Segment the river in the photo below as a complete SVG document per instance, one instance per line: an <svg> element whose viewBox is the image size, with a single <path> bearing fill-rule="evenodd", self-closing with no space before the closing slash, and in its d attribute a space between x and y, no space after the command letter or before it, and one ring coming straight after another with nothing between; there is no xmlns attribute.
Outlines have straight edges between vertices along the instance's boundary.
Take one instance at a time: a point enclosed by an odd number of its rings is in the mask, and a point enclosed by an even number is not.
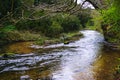
<svg viewBox="0 0 120 80"><path fill-rule="evenodd" d="M62 44L58 44L45 47L47 48L52 47L62 47L60 48L56 48L51 51L49 51L41 53L38 51L27 54L17 54L16 56L9 59L6 59L0 58L0 80L20 80L20 78L24 77L28 77L32 80L114 80L114 69L116 65L118 62L117 58L119 58L120 56L119 52L110 50L103 46L103 40L104 42L103 34L102 36L99 32L90 30L85 30L80 32L83 33L84 37L77 41L70 43L66 45L61 43Z"/></svg>

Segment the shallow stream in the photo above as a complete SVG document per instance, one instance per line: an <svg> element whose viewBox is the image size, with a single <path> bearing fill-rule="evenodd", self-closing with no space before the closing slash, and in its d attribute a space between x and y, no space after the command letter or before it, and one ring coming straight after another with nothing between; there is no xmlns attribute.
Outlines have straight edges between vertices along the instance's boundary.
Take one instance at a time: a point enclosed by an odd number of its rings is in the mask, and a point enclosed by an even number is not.
<svg viewBox="0 0 120 80"><path fill-rule="evenodd" d="M113 75L116 64L118 63L117 58L119 58L120 56L120 52L116 52L105 48L103 45L104 38L103 37L99 32L95 31L87 30L83 30L85 31L80 31L83 33L84 37L77 41L67 44L66 45L61 43L62 44L51 45L44 48L48 48L57 47L52 50L53 51L42 52L42 53L38 51L29 53L30 54L16 54L15 57L9 58L11 59L6 59L0 58L0 80L20 80L20 78L27 76L29 76L30 79L35 80L114 80L114 75Z"/></svg>

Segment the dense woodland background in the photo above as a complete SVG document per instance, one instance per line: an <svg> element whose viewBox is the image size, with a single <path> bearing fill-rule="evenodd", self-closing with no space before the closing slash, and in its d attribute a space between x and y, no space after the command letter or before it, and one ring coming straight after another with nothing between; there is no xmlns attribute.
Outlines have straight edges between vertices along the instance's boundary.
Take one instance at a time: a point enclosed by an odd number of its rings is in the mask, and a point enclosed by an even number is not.
<svg viewBox="0 0 120 80"><path fill-rule="evenodd" d="M100 27L102 26L104 36L105 36L106 41L119 44L120 42L120 32L119 28L120 24L120 14L119 16L120 10L119 5L120 1L118 0L101 0L101 4L100 6L100 1L96 2L92 0L86 0L81 3L82 4L77 4L77 0L73 1L75 0L3 0L5 1L0 0L0 43L1 45L6 43L20 41L30 41L34 40L43 39L43 37L56 38L60 37L62 35L60 34L74 32L84 29L92 29L96 30L101 31L101 29ZM89 2L86 6L90 3L96 8L94 9L92 9L88 7L85 8L86 1L87 2ZM94 4L97 3L99 4Z"/></svg>

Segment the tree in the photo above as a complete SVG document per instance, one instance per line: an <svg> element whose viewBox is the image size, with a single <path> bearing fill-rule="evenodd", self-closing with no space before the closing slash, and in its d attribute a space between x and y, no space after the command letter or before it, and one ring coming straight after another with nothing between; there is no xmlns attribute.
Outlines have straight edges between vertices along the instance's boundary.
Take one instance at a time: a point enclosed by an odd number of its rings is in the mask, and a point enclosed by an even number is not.
<svg viewBox="0 0 120 80"><path fill-rule="evenodd" d="M16 11L20 6L21 2L20 0L3 0L5 1L1 0L0 1L0 18L8 14L8 13L12 13Z"/></svg>
<svg viewBox="0 0 120 80"><path fill-rule="evenodd" d="M105 24L109 25L104 27L106 27L106 30L102 30L106 33L105 36L106 40L109 42L116 43L120 44L120 40L119 42L120 38L120 22L119 24L120 20L120 4L119 6L120 2L119 0L114 0L112 4L110 6L112 7L110 7L106 10L105 10L102 12L103 16L102 14L104 24L107 25Z"/></svg>

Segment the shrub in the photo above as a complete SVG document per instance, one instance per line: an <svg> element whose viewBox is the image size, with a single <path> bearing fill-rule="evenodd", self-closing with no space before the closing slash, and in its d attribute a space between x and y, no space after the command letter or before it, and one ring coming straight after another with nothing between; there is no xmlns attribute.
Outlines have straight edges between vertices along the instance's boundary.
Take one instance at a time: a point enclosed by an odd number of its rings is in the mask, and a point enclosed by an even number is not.
<svg viewBox="0 0 120 80"><path fill-rule="evenodd" d="M45 38L39 38L36 42L36 44L42 45L45 44Z"/></svg>
<svg viewBox="0 0 120 80"><path fill-rule="evenodd" d="M22 24L26 22L22 21L24 22L20 24L19 26L21 27L18 27L17 25L17 27L13 25L9 25L5 26L2 28L0 28L0 44L5 43L7 43L17 41L27 41L36 40L41 36L39 34L31 33L30 34L30 30L34 30L33 29L29 29L31 28L35 28L32 26L34 25L33 22L29 22L25 24ZM23 30L21 31L16 30L19 28L20 30ZM28 31L27 32L27 28L29 28ZM20 26L20 25L24 25L22 26ZM29 26L31 27L28 27Z"/></svg>
<svg viewBox="0 0 120 80"><path fill-rule="evenodd" d="M43 34L47 34L47 32L49 28L52 24L52 22L50 18L51 17L46 17L48 18L43 18L38 21L38 26L35 28L39 28L37 29L43 33Z"/></svg>
<svg viewBox="0 0 120 80"><path fill-rule="evenodd" d="M52 23L52 22L49 17L48 18L44 18L37 20L22 20L18 23L16 25L18 30L30 30L39 31L43 33L43 34L47 34L46 33L49 27Z"/></svg>
<svg viewBox="0 0 120 80"><path fill-rule="evenodd" d="M79 30L81 25L80 26L80 21L76 16L70 15L71 16L66 16L63 20L62 25L64 32L68 32L75 31Z"/></svg>
<svg viewBox="0 0 120 80"><path fill-rule="evenodd" d="M56 3L57 0L34 0L34 5L36 5L37 6L40 2L48 4L51 4Z"/></svg>
<svg viewBox="0 0 120 80"><path fill-rule="evenodd" d="M59 23L59 26L60 24L63 30L63 32L70 32L80 30L78 29L82 28L80 24L80 21L76 16L62 13L58 13L60 14L56 14L55 16L51 17L51 21L55 21L55 22Z"/></svg>
<svg viewBox="0 0 120 80"><path fill-rule="evenodd" d="M117 1L114 1L113 5L108 9L103 11L103 16L102 14L104 24L105 24L109 25L105 27L107 29L107 33L105 35L106 40L109 42L116 43L120 44L120 27L119 29L120 25L120 21L119 23L120 19L120 14L119 16L120 12L120 5L117 4L120 3L120 2L116 0ZM104 31L105 33L105 30Z"/></svg>
<svg viewBox="0 0 120 80"><path fill-rule="evenodd" d="M6 15L7 15L8 12L17 12L20 8L21 4L21 0L15 0L13 1L15 2L11 2L14 0L4 0L5 1L1 0L0 1L0 18Z"/></svg>
<svg viewBox="0 0 120 80"><path fill-rule="evenodd" d="M79 14L77 14L78 19L79 17L80 23L84 28L86 27L88 22L91 21L92 18L91 13L92 15L91 11L93 11L89 8L85 8L87 9L83 9L80 13L79 11Z"/></svg>
<svg viewBox="0 0 120 80"><path fill-rule="evenodd" d="M4 26L4 27L0 29L0 39L4 39L6 37L6 33L12 31L16 30L16 27L13 25L6 25L8 26Z"/></svg>
<svg viewBox="0 0 120 80"><path fill-rule="evenodd" d="M58 37L62 31L63 30L61 26L58 22L54 21L53 22L51 26L50 26L46 35L50 37Z"/></svg>
<svg viewBox="0 0 120 80"><path fill-rule="evenodd" d="M32 20L34 21L30 20L22 20L16 24L18 30L32 30L35 26L36 28L37 24L36 21Z"/></svg>
<svg viewBox="0 0 120 80"><path fill-rule="evenodd" d="M49 37L55 37L60 36L58 35L62 32L70 32L79 30L81 28L80 23L80 21L76 16L72 15L65 14L61 13L58 13L60 14L56 14L55 16L48 17L37 20L31 20L33 21L29 20L24 20L20 21L17 25L16 23L17 26L17 29L22 30L31 30L35 31L40 32L45 35Z"/></svg>
<svg viewBox="0 0 120 80"><path fill-rule="evenodd" d="M16 31L11 31L3 33L4 36L1 37L1 40L9 42L18 41L27 41L36 40L41 36L38 34L31 33L28 31L22 32L15 30Z"/></svg>
<svg viewBox="0 0 120 80"><path fill-rule="evenodd" d="M16 26L12 25L8 25L4 27L0 30L3 32L7 32L16 30Z"/></svg>
<svg viewBox="0 0 120 80"><path fill-rule="evenodd" d="M55 16L51 17L52 22L53 21L57 21L60 25L61 24L63 23L65 18L69 17L69 14L59 13L58 12Z"/></svg>

